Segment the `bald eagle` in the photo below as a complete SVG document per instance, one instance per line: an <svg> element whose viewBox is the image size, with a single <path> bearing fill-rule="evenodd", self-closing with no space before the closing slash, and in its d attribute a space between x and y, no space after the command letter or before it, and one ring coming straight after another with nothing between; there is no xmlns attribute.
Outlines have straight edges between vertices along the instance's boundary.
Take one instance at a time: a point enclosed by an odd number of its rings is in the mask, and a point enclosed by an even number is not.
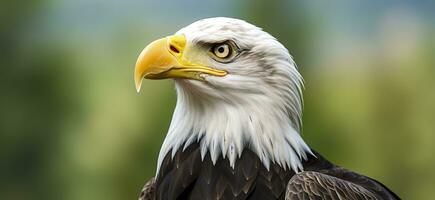
<svg viewBox="0 0 435 200"><path fill-rule="evenodd" d="M134 77L138 93L143 79L165 79L170 78L174 80L177 93L177 101L170 127L160 151L158 159L156 176L146 183L138 199L146 200L159 199L259 199L263 200L274 199L400 199L394 193L381 183L373 179L335 165L310 148L300 135L301 129L303 80L286 48L272 36L261 29L242 20L221 17L200 20L181 29L173 35L151 42L141 53L136 63Z"/></svg>

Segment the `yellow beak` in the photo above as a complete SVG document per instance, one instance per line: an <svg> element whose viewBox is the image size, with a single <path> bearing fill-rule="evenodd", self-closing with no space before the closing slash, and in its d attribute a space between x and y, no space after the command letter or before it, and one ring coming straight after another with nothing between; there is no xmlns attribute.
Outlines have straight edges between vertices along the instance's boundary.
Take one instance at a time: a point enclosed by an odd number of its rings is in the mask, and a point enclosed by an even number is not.
<svg viewBox="0 0 435 200"><path fill-rule="evenodd" d="M225 76L228 72L192 63L183 59L183 54L186 44L186 39L184 35L174 35L154 41L147 46L140 54L136 63L134 75L136 89L138 93L140 90L143 78L152 79L179 78L184 78L198 80L204 80L199 74L208 74L216 76Z"/></svg>

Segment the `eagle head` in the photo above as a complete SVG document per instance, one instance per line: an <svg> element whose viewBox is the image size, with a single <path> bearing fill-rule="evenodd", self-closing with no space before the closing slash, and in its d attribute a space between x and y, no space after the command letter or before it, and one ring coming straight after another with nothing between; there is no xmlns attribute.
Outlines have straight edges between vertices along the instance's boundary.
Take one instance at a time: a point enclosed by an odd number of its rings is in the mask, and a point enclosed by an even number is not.
<svg viewBox="0 0 435 200"><path fill-rule="evenodd" d="M271 162L276 163L283 167L297 171L302 170L301 159L306 159L306 152L311 153L310 149L299 135L301 128L303 80L286 48L271 35L259 28L242 20L220 17L200 20L189 25L178 31L173 35L152 42L142 51L137 61L134 74L136 88L139 92L143 79L161 79L172 78L175 82L177 93L177 103L170 127L160 153L159 158L158 170L164 156L171 151L173 156L177 150L182 150L194 142L200 143L202 157L209 153L214 163L219 156L228 157L232 167L245 148L249 148L256 153L267 169Z"/></svg>

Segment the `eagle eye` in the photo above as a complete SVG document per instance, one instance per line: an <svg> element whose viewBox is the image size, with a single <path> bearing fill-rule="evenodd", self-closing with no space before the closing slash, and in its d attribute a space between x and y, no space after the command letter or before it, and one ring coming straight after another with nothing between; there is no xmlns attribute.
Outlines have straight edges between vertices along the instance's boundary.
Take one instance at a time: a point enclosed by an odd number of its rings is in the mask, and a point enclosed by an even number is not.
<svg viewBox="0 0 435 200"><path fill-rule="evenodd" d="M232 61L232 60L236 55L237 51L237 47L235 45L229 41L225 42L216 44L210 49L210 54L211 52L212 56L216 61L224 63Z"/></svg>
<svg viewBox="0 0 435 200"><path fill-rule="evenodd" d="M225 44L220 44L214 47L213 52L217 57L221 58L225 58L229 56L230 54L231 47L227 44L223 43Z"/></svg>

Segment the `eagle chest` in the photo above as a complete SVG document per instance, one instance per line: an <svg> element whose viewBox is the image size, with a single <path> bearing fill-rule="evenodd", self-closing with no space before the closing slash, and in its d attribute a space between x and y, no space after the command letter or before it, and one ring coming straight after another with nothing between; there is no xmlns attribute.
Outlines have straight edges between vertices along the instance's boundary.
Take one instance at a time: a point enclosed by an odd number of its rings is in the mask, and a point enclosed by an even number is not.
<svg viewBox="0 0 435 200"><path fill-rule="evenodd" d="M198 142L187 147L183 152L180 148L171 160L171 151L166 155L156 180L156 199L198 199L202 200L213 199L261 199L265 200L270 199L284 199L285 191L287 183L294 174L292 170L285 170L278 165L271 163L270 170L266 169L256 154L248 149L244 150L241 156L236 162L234 168L231 167L228 159L220 157L214 165L208 153L202 161Z"/></svg>

